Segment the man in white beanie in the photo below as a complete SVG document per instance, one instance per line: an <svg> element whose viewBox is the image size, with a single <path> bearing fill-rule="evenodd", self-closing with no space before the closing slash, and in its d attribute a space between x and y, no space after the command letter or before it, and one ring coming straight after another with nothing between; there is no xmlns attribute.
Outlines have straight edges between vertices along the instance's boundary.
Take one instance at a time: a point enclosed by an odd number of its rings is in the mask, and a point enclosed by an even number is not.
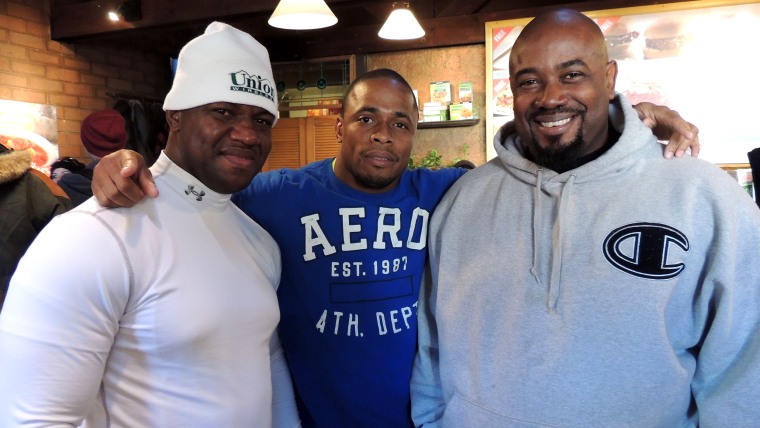
<svg viewBox="0 0 760 428"><path fill-rule="evenodd" d="M279 249L272 237L230 202L231 194L246 187L262 166L271 148L271 131L278 111L268 51L248 34L221 23L212 23L204 34L189 42L180 52L177 75L163 106L170 129L167 147L150 170L163 198L147 199L131 208L104 210L92 199L50 223L33 243L13 276L0 324L0 426L53 425L100 427L112 426L131 427L259 427L299 425L290 378L275 331L279 318L276 290L282 273Z"/></svg>

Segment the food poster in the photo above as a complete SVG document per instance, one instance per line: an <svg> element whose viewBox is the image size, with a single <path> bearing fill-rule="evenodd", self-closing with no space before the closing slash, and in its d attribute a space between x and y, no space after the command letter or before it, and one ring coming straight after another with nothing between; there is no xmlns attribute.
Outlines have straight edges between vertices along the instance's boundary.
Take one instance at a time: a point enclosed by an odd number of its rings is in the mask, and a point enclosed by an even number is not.
<svg viewBox="0 0 760 428"><path fill-rule="evenodd" d="M596 21L605 35L609 56L618 62L617 91L626 95L632 104L645 101L669 106L700 129L701 158L717 164L748 164L747 152L760 146L760 128L755 124L753 102L760 99L760 84L752 77L760 67L760 57L750 46L760 38L760 4L742 2L688 2L590 12L584 12ZM487 51L490 55L487 69L488 89L487 114L489 138L489 158L495 156L491 142L499 127L513 118L508 62L511 48L523 27L530 19L486 23Z"/></svg>
<svg viewBox="0 0 760 428"><path fill-rule="evenodd" d="M34 153L32 166L50 176L50 165L58 159L57 132L57 115L55 106L6 100L0 100L0 143L8 148L15 150L33 149Z"/></svg>

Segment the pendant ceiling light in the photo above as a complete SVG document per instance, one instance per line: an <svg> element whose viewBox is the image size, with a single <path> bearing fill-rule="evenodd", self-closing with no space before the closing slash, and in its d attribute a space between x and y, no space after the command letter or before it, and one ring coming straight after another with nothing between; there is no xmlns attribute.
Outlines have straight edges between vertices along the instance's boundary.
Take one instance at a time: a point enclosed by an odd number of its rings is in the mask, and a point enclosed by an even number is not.
<svg viewBox="0 0 760 428"><path fill-rule="evenodd" d="M338 20L327 5L324 0L281 0L268 21L271 26L284 29L301 30L314 29L328 27L336 24Z"/></svg>
<svg viewBox="0 0 760 428"><path fill-rule="evenodd" d="M122 20L129 22L138 21L142 19L141 10L141 0L126 0L119 2L115 9L111 10L107 13L109 19L114 22L118 22Z"/></svg>
<svg viewBox="0 0 760 428"><path fill-rule="evenodd" d="M420 38L424 36L425 32L409 8L409 2L393 2L393 10L378 34L382 38L396 40L404 40Z"/></svg>

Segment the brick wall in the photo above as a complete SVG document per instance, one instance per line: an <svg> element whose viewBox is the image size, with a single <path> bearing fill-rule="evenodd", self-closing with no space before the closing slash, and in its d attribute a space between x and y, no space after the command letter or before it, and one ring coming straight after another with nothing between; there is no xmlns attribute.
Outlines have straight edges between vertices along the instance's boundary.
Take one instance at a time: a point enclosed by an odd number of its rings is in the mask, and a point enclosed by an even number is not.
<svg viewBox="0 0 760 428"><path fill-rule="evenodd" d="M126 94L131 96L162 99L168 89L169 75L168 58L144 52L57 42L50 39L49 0L1 0L0 5L0 99L52 105L56 107L59 153L61 157L70 156L89 162L84 153L79 136L81 121L91 112L112 106L116 99L106 94Z"/></svg>

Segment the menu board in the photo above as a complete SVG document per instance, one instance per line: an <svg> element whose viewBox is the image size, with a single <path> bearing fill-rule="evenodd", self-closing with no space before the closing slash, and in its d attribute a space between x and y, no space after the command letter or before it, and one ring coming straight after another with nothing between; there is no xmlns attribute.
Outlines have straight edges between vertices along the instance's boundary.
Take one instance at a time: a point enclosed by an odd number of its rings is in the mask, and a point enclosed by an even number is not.
<svg viewBox="0 0 760 428"><path fill-rule="evenodd" d="M760 68L760 57L753 46L760 38L760 3L724 1L699 1L583 12L596 21L605 35L610 57L618 62L617 92L624 93L633 104L643 101L666 105L700 128L701 158L717 164L748 164L747 152L760 146L760 128L755 124L754 102L760 98L760 83L753 77ZM489 159L495 156L492 139L499 127L514 118L508 66L510 50L521 30L532 18L486 22L486 89L487 155Z"/></svg>

